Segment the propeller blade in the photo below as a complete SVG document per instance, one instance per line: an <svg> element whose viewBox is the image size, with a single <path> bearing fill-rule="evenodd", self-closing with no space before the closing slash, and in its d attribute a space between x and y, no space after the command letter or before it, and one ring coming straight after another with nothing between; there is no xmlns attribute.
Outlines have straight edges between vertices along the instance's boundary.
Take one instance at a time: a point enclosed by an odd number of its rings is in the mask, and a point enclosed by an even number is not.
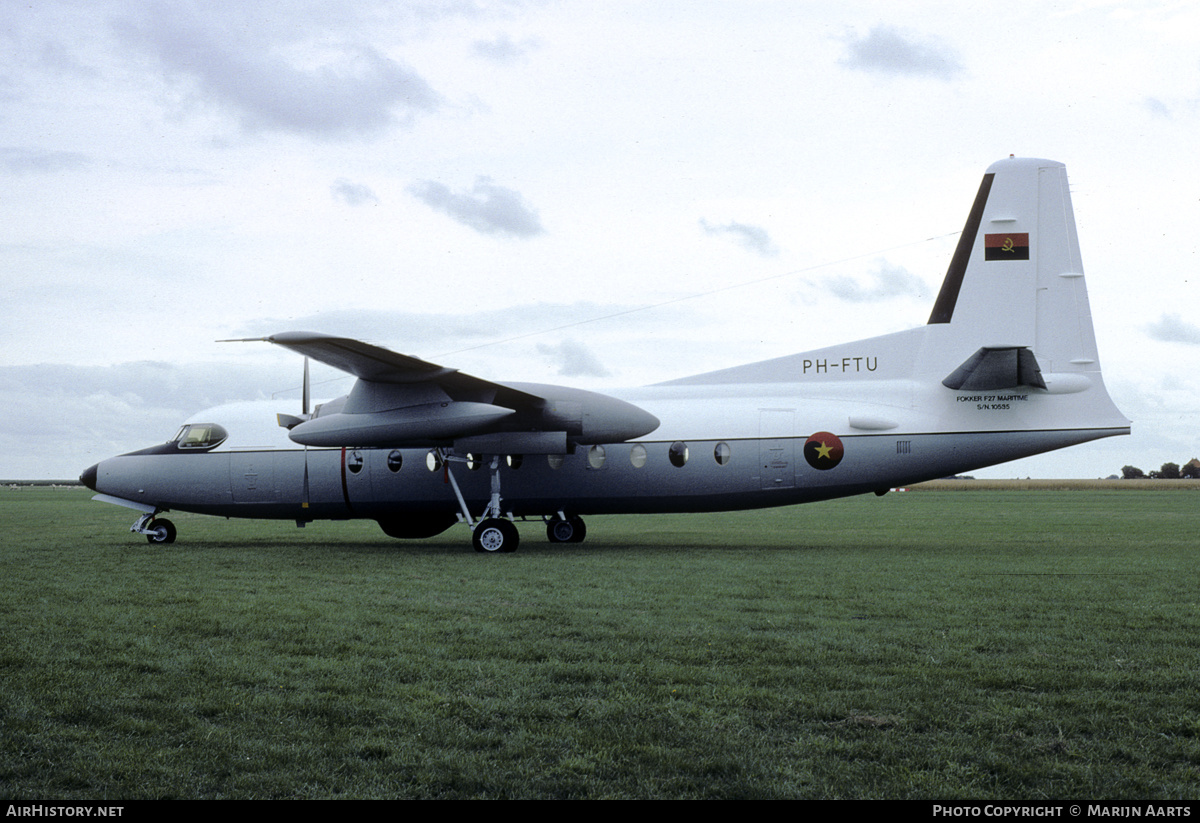
<svg viewBox="0 0 1200 823"><path fill-rule="evenodd" d="M302 416L308 417L310 409L310 384L309 359L306 355L304 359L303 384L302 389Z"/></svg>

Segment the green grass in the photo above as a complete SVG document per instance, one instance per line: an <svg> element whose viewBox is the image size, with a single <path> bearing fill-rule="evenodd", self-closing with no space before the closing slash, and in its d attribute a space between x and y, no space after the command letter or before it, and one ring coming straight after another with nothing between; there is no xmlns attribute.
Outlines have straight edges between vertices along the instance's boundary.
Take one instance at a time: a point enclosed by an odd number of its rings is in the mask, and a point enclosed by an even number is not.
<svg viewBox="0 0 1200 823"><path fill-rule="evenodd" d="M161 549L126 531L135 513L89 501L87 491L0 488L0 797L21 799L459 797L1172 799L1196 797L1200 783L1200 607L1194 542L1200 515L1190 492L1084 491L913 492L769 511L715 515L590 518L586 544L551 547L539 522L521 525L523 544L517 555L477 556L460 527L430 541L391 541L372 523L316 523L301 531L289 523L241 522L173 514L181 542Z"/></svg>

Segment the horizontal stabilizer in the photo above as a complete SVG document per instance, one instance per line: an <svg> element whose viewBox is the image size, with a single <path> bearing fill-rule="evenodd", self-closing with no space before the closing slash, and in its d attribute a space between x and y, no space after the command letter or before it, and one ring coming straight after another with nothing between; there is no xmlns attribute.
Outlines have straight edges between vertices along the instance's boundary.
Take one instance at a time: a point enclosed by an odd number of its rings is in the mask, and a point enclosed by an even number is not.
<svg viewBox="0 0 1200 823"><path fill-rule="evenodd" d="M969 391L979 391L1005 389L1023 386L1047 389L1034 353L1027 347L1016 347L994 348L985 347L980 349L941 382L950 389Z"/></svg>

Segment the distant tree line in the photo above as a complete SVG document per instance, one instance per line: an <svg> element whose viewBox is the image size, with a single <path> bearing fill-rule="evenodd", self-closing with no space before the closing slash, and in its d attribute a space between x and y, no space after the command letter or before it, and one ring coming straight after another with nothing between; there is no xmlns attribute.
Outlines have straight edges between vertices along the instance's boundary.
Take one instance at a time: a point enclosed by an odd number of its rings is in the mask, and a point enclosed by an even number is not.
<svg viewBox="0 0 1200 823"><path fill-rule="evenodd" d="M1153 470L1148 473L1144 472L1139 468L1128 464L1122 468L1122 478L1127 479L1149 478L1154 479L1200 479L1200 459L1194 458L1182 466L1176 463L1170 462L1164 463L1158 471Z"/></svg>

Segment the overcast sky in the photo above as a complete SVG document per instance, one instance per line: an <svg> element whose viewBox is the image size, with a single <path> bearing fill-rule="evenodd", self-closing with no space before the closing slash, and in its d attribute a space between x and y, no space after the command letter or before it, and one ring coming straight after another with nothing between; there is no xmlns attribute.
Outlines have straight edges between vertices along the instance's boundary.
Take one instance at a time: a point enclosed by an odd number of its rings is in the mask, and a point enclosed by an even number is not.
<svg viewBox="0 0 1200 823"><path fill-rule="evenodd" d="M285 412L299 405L300 358L270 345L214 340L310 329L356 337L491 379L557 382L597 389L640 385L924 324L985 167L1010 153L1067 163L1105 380L1135 433L976 473L984 477L1104 477L1130 462L1146 470L1200 456L1200 304L1196 286L1200 216L1200 9L1194 2L704 2L158 2L93 1L0 4L0 273L0 478L73 477L99 459L166 440L194 411L226 401L279 395ZM318 394L341 395L351 383L317 369Z"/></svg>

